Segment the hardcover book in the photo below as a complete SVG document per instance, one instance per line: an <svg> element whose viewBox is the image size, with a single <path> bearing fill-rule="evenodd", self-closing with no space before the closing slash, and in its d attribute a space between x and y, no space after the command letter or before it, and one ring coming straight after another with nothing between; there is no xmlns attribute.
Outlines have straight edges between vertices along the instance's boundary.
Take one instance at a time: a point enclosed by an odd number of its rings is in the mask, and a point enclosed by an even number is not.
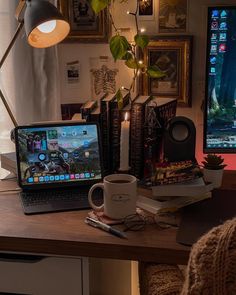
<svg viewBox="0 0 236 295"><path fill-rule="evenodd" d="M102 145L103 163L104 171L104 175L108 175L111 171L111 155L110 134L110 109L111 103L114 99L115 101L116 95L114 94L109 94L101 99L100 105L101 109L101 131Z"/></svg>
<svg viewBox="0 0 236 295"><path fill-rule="evenodd" d="M146 106L151 99L151 96L138 96L132 103L131 109L130 120L130 129L131 127L130 136L130 160L131 174L135 176L139 179L143 179L144 165L144 132L145 114L145 110Z"/></svg>
<svg viewBox="0 0 236 295"><path fill-rule="evenodd" d="M170 162L165 161L157 163L155 169L155 174L152 176L151 181L152 186L165 185L168 187L168 185L173 184L189 181L191 181L198 178L202 176L202 173L196 161L190 160L184 160L186 161Z"/></svg>
<svg viewBox="0 0 236 295"><path fill-rule="evenodd" d="M100 106L98 106L90 113L89 120L88 118L87 122L97 122L99 125L100 127L101 121L101 113Z"/></svg>
<svg viewBox="0 0 236 295"><path fill-rule="evenodd" d="M176 115L177 101L176 99L170 98L152 97L152 99L148 105L147 104L144 128L144 177L147 178L151 177L153 173L153 169L156 163L162 160L163 146L163 139L164 129L168 121Z"/></svg>
<svg viewBox="0 0 236 295"><path fill-rule="evenodd" d="M138 196L137 205L138 207L143 209L154 214L167 213L171 213L175 212L181 208L201 201L212 197L212 193L210 192L206 192L206 193L194 195L195 196L184 196L176 198L166 201L157 201L141 195Z"/></svg>
<svg viewBox="0 0 236 295"><path fill-rule="evenodd" d="M82 118L83 119L87 120L85 121L90 121L90 115L93 110L97 107L97 101L95 100L90 100L88 101L82 105L81 110L80 109Z"/></svg>
<svg viewBox="0 0 236 295"><path fill-rule="evenodd" d="M214 188L212 183L205 183L202 177L201 177L188 181L174 184L153 186L151 187L152 191L152 198L156 199L160 197L160 196L164 197L167 196L171 197L180 196L194 196L204 194L210 191Z"/></svg>
<svg viewBox="0 0 236 295"><path fill-rule="evenodd" d="M110 130L111 158L111 170L113 173L118 171L120 164L120 144L121 126L121 122L122 118L123 110L127 106L128 106L130 100L130 96L129 92L125 90L121 90L122 95L123 99L123 104L122 108L119 108L117 98L111 102L110 111Z"/></svg>

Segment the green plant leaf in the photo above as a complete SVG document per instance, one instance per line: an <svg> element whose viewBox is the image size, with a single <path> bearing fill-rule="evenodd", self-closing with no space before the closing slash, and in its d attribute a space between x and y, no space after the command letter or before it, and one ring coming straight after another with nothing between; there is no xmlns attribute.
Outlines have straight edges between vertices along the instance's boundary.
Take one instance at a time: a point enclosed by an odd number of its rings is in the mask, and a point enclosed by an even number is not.
<svg viewBox="0 0 236 295"><path fill-rule="evenodd" d="M116 97L118 105L118 109L121 110L123 107L123 96L121 90L119 89L116 94Z"/></svg>
<svg viewBox="0 0 236 295"><path fill-rule="evenodd" d="M124 36L120 36L119 34L117 35L112 37L110 41L110 50L115 61L118 59L122 59L127 53L127 52L130 48L130 45L126 38Z"/></svg>
<svg viewBox="0 0 236 295"><path fill-rule="evenodd" d="M133 55L129 52L127 52L122 58L122 60L128 60L133 58Z"/></svg>
<svg viewBox="0 0 236 295"><path fill-rule="evenodd" d="M134 39L137 45L143 49L148 45L149 41L149 37L146 35L142 35L136 34L138 35L135 35Z"/></svg>
<svg viewBox="0 0 236 295"><path fill-rule="evenodd" d="M223 159L220 155L212 154L208 154L208 155L204 157L204 161L202 161L203 167L207 169L213 170L217 170L222 169L228 165L224 164L224 157Z"/></svg>
<svg viewBox="0 0 236 295"><path fill-rule="evenodd" d="M147 74L152 78L160 78L166 76L166 74L165 74L159 70L157 66L153 65L155 66L148 66L147 70Z"/></svg>
<svg viewBox="0 0 236 295"><path fill-rule="evenodd" d="M109 0L91 0L91 2L90 3L92 8L96 14L97 14L108 6L110 2Z"/></svg>
<svg viewBox="0 0 236 295"><path fill-rule="evenodd" d="M133 58L129 58L131 59L128 59L125 63L128 68L134 69L138 69L138 64L137 59Z"/></svg>

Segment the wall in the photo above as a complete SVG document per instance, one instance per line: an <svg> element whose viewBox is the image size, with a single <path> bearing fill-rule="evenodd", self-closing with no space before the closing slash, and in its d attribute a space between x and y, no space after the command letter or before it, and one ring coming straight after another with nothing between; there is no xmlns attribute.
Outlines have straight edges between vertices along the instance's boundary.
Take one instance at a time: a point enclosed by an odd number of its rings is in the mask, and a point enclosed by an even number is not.
<svg viewBox="0 0 236 295"><path fill-rule="evenodd" d="M139 295L138 275L138 271L137 262L131 261L117 260L109 259L89 258L89 268L90 276L89 274L90 295Z"/></svg>
<svg viewBox="0 0 236 295"><path fill-rule="evenodd" d="M200 162L203 156L202 149L202 140L203 118L200 107L204 98L205 64L206 28L207 6L219 4L225 5L235 4L234 0L221 1L207 0L189 0L188 17L188 33L194 36L192 76L192 108L179 108L176 114L186 116L192 119L195 123L197 131L197 147L196 152L197 158ZM61 75L61 102L82 102L92 97L91 96L89 62L89 57L96 57L102 55L110 55L108 45L100 44L83 44L76 43L72 44L61 44L59 47L60 69ZM130 28L130 31L125 31L125 35L130 39L132 35L134 26L134 20L131 15L127 15L126 10L134 11L136 1L131 0L129 1L115 4L114 15L114 20L118 27L126 28ZM67 85L65 77L65 62L79 60L81 73L79 84L75 87L74 85ZM157 35L157 17L158 5L155 1L155 19L147 21L142 21L141 26L145 27L147 34L153 35ZM132 78L132 74L120 61L117 64L119 71L118 87L122 85L127 86L127 81ZM229 169L236 169L236 155L224 155Z"/></svg>

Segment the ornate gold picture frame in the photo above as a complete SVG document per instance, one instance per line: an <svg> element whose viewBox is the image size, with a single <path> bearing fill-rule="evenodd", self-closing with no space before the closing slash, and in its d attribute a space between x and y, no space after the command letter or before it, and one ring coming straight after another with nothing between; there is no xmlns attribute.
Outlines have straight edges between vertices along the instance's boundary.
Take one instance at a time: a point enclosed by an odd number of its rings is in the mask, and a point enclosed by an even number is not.
<svg viewBox="0 0 236 295"><path fill-rule="evenodd" d="M140 93L144 95L153 95L163 97L177 98L178 106L183 106L187 107L191 106L191 64L192 42L192 36L161 36L159 37L152 37L147 47L146 47L141 55L145 63L149 66L155 66L166 75L161 78L151 78L147 75L143 74L140 80L139 87Z"/></svg>
<svg viewBox="0 0 236 295"><path fill-rule="evenodd" d="M72 41L77 41L81 43L108 43L110 37L111 31L111 22L110 22L108 10L106 9L102 11L97 15L94 12L91 7L89 0L59 0L59 7L62 14L67 19L71 26L71 30L65 42Z"/></svg>
<svg viewBox="0 0 236 295"><path fill-rule="evenodd" d="M188 0L160 0L159 3L159 33L173 33L171 34L180 33L185 33L187 29L187 24L188 4Z"/></svg>

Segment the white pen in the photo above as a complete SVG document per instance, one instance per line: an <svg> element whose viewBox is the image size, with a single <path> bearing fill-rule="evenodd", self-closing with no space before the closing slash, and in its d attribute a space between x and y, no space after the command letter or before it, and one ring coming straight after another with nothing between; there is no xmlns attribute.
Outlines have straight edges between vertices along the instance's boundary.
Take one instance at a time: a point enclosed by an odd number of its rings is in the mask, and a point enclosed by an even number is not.
<svg viewBox="0 0 236 295"><path fill-rule="evenodd" d="M127 235L124 233L104 223L90 217L86 217L85 222L90 225L94 227L96 227L112 234L118 237L123 238L127 238Z"/></svg>

